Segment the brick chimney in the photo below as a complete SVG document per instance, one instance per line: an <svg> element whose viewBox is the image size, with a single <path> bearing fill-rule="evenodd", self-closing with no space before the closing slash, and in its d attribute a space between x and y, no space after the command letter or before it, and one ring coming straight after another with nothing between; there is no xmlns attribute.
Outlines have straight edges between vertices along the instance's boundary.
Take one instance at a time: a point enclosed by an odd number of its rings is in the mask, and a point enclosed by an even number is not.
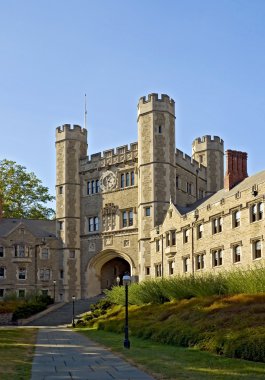
<svg viewBox="0 0 265 380"><path fill-rule="evenodd" d="M240 182L246 178L248 177L247 170L247 153L233 150L227 150L226 153L226 172L224 182L224 186L225 190L230 190Z"/></svg>

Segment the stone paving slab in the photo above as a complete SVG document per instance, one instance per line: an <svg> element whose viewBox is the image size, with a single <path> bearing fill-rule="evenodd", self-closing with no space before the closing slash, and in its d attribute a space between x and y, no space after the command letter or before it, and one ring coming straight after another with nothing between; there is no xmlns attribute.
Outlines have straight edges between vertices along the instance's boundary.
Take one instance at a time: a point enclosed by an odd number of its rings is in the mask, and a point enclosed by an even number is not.
<svg viewBox="0 0 265 380"><path fill-rule="evenodd" d="M154 380L154 378L128 363L106 349L91 341L84 336L66 328L60 327L56 328L43 328L39 329L32 369L31 380Z"/></svg>

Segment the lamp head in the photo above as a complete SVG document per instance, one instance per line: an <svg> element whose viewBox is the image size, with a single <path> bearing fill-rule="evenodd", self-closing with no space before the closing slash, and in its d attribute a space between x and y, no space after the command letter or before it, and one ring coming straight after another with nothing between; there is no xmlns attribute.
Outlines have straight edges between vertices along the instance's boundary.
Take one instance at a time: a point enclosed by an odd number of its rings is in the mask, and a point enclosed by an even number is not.
<svg viewBox="0 0 265 380"><path fill-rule="evenodd" d="M74 296L72 296L72 300L75 301L76 297Z"/></svg>
<svg viewBox="0 0 265 380"><path fill-rule="evenodd" d="M123 277L123 285L130 285L131 281L131 275L130 277L129 273L125 273Z"/></svg>

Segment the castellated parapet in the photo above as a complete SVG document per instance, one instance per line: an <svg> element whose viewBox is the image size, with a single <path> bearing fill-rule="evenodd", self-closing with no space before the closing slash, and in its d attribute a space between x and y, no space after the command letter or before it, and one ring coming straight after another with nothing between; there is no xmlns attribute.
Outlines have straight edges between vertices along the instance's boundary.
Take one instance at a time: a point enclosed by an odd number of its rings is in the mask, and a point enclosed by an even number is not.
<svg viewBox="0 0 265 380"><path fill-rule="evenodd" d="M223 152L224 143L222 139L218 136L205 135L200 138L200 137L195 139L192 144L193 151L202 151L208 149L222 150Z"/></svg>
<svg viewBox="0 0 265 380"><path fill-rule="evenodd" d="M202 176L206 178L206 168L205 166L201 164L190 156L186 154L182 151L178 149L176 149L176 165L181 167L191 172L196 176L198 169Z"/></svg>
<svg viewBox="0 0 265 380"><path fill-rule="evenodd" d="M115 149L111 149L103 151L103 153L99 152L85 158L80 161L80 165L82 171L94 169L103 168L110 165L115 165L127 162L128 161L137 160L138 156L138 144L139 143L135 142L130 144L130 148L126 145L118 147Z"/></svg>
<svg viewBox="0 0 265 380"><path fill-rule="evenodd" d="M87 143L87 130L78 125L65 124L56 128L56 141L59 141L67 139L70 140L75 140L82 141L86 143Z"/></svg>
<svg viewBox="0 0 265 380"><path fill-rule="evenodd" d="M175 116L175 104L174 100L169 97L168 95L164 94L162 94L160 99L157 93L151 93L153 94L149 94L147 98L145 96L140 98L138 105L138 117L140 116L139 115L148 113L154 111L158 111L167 112Z"/></svg>

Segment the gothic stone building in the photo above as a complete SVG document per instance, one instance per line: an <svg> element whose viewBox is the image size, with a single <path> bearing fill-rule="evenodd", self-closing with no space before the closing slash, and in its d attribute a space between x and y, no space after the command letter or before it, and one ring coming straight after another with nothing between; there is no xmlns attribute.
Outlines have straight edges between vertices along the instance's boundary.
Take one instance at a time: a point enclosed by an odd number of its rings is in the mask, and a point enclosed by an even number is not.
<svg viewBox="0 0 265 380"><path fill-rule="evenodd" d="M232 151L227 151L227 171L224 180L224 142L218 137L204 136L193 141L191 158L175 148L175 103L166 95L149 94L148 98L142 97L138 104L138 142L105 151L87 156L87 131L78 126L65 125L56 129L57 176L56 180L57 216L60 236L63 242L64 277L64 295L69 298L74 293L79 297L85 298L100 293L102 289L111 287L126 271L130 272L134 281L177 274L187 274L236 268L244 268L264 262L263 241L264 220L263 215L263 195L265 191L265 171L247 179L247 153ZM69 256L76 258L69 262Z"/></svg>
<svg viewBox="0 0 265 380"><path fill-rule="evenodd" d="M228 150L226 156L227 166L224 178L224 141L218 137L204 136L193 141L191 157L175 148L175 103L168 95L151 94L140 99L138 105L138 142L87 156L87 131L79 126L64 125L56 129L56 219L49 228L38 220L29 225L27 221L17 221L17 227L11 230L10 222L7 230L0 221L0 292L7 288L26 289L39 289L50 293L54 292L53 281L56 281L56 300L70 300L73 294L78 298L85 298L98 294L104 289L112 287L128 270L134 281L166 276L195 274L231 269L243 269L264 264L264 245L263 241L264 219L265 171L248 178L247 171L247 153ZM17 263L16 246L30 240L27 263ZM19 278L19 268L28 268L26 279Z"/></svg>

